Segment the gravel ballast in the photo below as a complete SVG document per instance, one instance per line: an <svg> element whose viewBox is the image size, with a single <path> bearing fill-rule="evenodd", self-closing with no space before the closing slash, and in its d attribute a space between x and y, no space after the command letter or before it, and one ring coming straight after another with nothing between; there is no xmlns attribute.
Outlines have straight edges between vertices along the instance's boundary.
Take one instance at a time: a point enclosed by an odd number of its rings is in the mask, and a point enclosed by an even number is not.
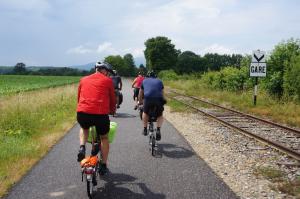
<svg viewBox="0 0 300 199"><path fill-rule="evenodd" d="M275 198L273 199L286 198L297 198L271 189L272 182L260 177L254 176L254 169L260 167L270 167L282 170L292 179L300 175L299 167L282 165L278 162L292 162L289 158L273 149L258 142L238 132L232 130L200 114L193 113L171 112L170 107L165 106L164 116L184 137L189 143L194 150L214 171L238 196L244 199Z"/></svg>

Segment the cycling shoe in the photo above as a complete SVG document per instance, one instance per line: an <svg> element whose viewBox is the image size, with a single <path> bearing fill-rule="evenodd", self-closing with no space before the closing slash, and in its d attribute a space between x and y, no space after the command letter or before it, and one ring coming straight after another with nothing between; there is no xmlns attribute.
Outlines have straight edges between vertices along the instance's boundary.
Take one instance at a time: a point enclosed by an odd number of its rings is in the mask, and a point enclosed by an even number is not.
<svg viewBox="0 0 300 199"><path fill-rule="evenodd" d="M85 157L85 150L82 146L79 150L77 157L77 161L80 162L81 162L81 159L82 161Z"/></svg>

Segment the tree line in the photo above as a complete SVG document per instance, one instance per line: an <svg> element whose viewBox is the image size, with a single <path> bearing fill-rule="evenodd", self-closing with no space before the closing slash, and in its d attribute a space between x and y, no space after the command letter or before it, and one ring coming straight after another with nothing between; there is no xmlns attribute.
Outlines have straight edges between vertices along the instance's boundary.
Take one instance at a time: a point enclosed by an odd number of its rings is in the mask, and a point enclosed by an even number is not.
<svg viewBox="0 0 300 199"><path fill-rule="evenodd" d="M115 70L122 76L135 76L138 71L146 72L148 70L153 70L158 73L160 72L166 77L177 79L179 75L191 78L194 77L203 79L207 85L211 86L218 89L224 89L236 91L244 90L253 87L254 81L249 76L249 67L251 60L251 55L232 54L230 55L222 55L215 53L208 53L202 56L190 51L182 51L175 46L169 38L161 36L147 39L144 44L145 46L144 54L146 61L146 67L142 64L138 67L135 65L133 56L129 53L123 56L119 55L110 55L104 58L104 61L110 63ZM267 76L264 78L260 78L260 83L264 89L272 95L281 98L286 96L300 99L300 40L291 38L276 45L272 51L267 56ZM41 68L35 71L28 71L23 63L17 63L10 74L50 75L65 75L80 76L90 74L94 71L93 67L90 71L82 71L75 69L65 67L57 68Z"/></svg>
<svg viewBox="0 0 300 199"><path fill-rule="evenodd" d="M75 68L63 67L35 67L35 69L30 68L30 69L27 68L25 63L21 62L19 62L13 67L6 67L0 68L0 74L15 75L32 75L51 76L83 76L91 73L91 71L74 69Z"/></svg>
<svg viewBox="0 0 300 199"><path fill-rule="evenodd" d="M254 83L253 78L249 78L249 68L251 60L251 55L243 55L237 54L227 55L223 55L208 53L203 56L197 54L191 51L186 51L182 52L176 49L169 38L160 36L158 37L148 39L145 43L146 48L144 52L146 60L146 68L160 72L160 74L166 78L177 79L179 74L185 77L191 77L202 78L207 85L217 89L235 91L239 91L252 88ZM300 100L300 40L291 38L276 45L272 51L267 56L267 76L264 78L260 78L260 82L263 88L270 94L276 97L281 98L286 97Z"/></svg>

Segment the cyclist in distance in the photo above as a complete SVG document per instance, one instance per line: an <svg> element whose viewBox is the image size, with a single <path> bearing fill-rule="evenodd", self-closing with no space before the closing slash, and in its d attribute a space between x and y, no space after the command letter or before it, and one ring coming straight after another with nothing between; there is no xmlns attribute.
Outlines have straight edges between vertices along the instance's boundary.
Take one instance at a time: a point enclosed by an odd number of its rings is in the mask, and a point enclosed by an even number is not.
<svg viewBox="0 0 300 199"><path fill-rule="evenodd" d="M161 140L161 133L160 129L162 125L163 121L163 113L164 107L163 107L166 102L164 95L164 86L161 80L157 78L156 79L156 75L154 71L149 71L147 75L147 78L143 80L139 94L139 104L143 104L143 123L144 127L143 134L145 137L148 133L147 128L149 117L149 112L152 107L156 107L157 126L156 135L156 139L157 141Z"/></svg>
<svg viewBox="0 0 300 199"><path fill-rule="evenodd" d="M138 106L138 99L139 91L141 87L142 83L144 79L143 73L141 72L139 72L137 77L134 80L132 84L132 88L134 88L134 93L133 98L135 102L135 105L134 110L136 110Z"/></svg>
<svg viewBox="0 0 300 199"><path fill-rule="evenodd" d="M106 165L108 157L109 149L108 133L110 128L110 123L109 114L114 114L116 109L116 101L114 88L112 79L109 77L109 73L113 72L110 65L105 63L97 62L95 65L95 73L85 77L81 78L78 88L77 120L81 127L80 134L79 132L80 147L77 159L78 162L85 158L85 153L86 149L85 145L87 140L89 129L92 125L96 127L97 137L101 136L100 137L101 141L102 163L100 165L100 174L104 175L107 171L107 167Z"/></svg>
<svg viewBox="0 0 300 199"><path fill-rule="evenodd" d="M119 98L120 92L122 89L122 82L121 78L118 74L116 70L113 70L112 76L111 76L114 86L116 98L116 102L117 108L120 108L119 103Z"/></svg>

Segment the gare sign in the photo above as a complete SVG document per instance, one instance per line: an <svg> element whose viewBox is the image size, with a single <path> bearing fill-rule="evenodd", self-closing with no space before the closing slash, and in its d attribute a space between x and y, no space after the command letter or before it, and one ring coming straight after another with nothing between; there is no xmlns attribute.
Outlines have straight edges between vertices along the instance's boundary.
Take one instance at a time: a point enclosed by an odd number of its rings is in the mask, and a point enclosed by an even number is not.
<svg viewBox="0 0 300 199"><path fill-rule="evenodd" d="M265 53L264 51L256 50L258 51L253 51L252 57L252 61L250 65L250 76L253 77L265 77L266 75L267 67L266 69L265 57Z"/></svg>

